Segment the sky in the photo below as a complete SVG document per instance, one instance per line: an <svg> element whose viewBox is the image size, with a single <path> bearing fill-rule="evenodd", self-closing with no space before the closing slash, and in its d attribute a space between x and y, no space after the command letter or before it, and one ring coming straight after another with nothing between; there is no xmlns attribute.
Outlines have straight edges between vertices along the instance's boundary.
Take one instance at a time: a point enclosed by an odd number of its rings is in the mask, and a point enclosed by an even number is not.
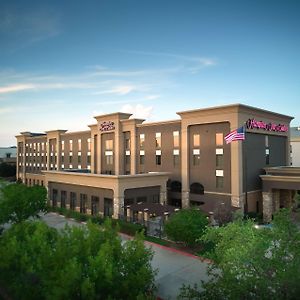
<svg viewBox="0 0 300 300"><path fill-rule="evenodd" d="M16 144L15 136L23 131L42 132L47 130L66 129L70 131L87 130L87 126L96 122L93 116L119 111L133 113L133 117L144 118L148 121L169 120L179 118L176 112L185 110L237 103L241 103L294 116L293 127L300 124L300 0L238 0L234 1L220 0L158 0L132 0L64 1L0 0L0 146L11 146Z"/></svg>

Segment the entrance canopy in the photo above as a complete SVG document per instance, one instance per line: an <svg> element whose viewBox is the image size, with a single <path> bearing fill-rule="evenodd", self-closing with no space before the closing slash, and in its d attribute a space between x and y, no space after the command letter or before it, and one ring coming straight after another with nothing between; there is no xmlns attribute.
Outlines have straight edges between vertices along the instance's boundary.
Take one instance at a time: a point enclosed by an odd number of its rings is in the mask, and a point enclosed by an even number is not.
<svg viewBox="0 0 300 300"><path fill-rule="evenodd" d="M260 175L260 176L262 180L263 192L267 192L273 189L281 189L296 190L300 190L300 167L299 167L280 166L282 167L275 167L265 168L266 175Z"/></svg>

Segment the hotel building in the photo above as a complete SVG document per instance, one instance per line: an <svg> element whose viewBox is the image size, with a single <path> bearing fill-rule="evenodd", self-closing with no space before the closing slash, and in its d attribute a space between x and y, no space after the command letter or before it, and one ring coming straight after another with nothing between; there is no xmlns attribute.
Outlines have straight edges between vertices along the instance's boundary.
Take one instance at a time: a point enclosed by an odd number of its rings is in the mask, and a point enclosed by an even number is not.
<svg viewBox="0 0 300 300"><path fill-rule="evenodd" d="M182 207L196 205L211 212L222 204L229 208L234 207L249 211L263 212L268 222L276 207L274 203L273 194L283 198L292 197L292 191L287 194L281 191L275 193L276 187L271 184L276 176L271 174L273 167L290 165L289 128L292 117L240 104L223 106L179 112L179 120L148 123L141 119L131 118L131 114L123 113L115 113L97 116L95 124L89 125L90 130L78 132L68 132L64 130L54 130L43 133L22 132L17 138L17 176L27 185L42 185L47 186L50 204L77 210L89 214L98 214L117 218L125 214L127 206L138 202L159 203ZM229 132L244 125L246 126L246 139L225 144L224 138ZM267 189L262 186L268 180Z"/></svg>

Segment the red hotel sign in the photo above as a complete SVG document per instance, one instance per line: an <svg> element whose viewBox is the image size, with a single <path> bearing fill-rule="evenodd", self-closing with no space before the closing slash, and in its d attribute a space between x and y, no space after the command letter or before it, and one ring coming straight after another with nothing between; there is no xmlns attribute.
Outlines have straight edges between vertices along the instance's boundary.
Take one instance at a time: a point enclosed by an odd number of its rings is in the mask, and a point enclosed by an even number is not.
<svg viewBox="0 0 300 300"><path fill-rule="evenodd" d="M105 121L101 123L100 126L100 131L104 132L107 131L113 130L115 129L114 122L110 121Z"/></svg>
<svg viewBox="0 0 300 300"><path fill-rule="evenodd" d="M247 129L262 129L267 131L282 132L287 132L288 130L288 126L283 124L267 123L266 123L262 121L258 121L254 119L248 119L248 122L247 120L246 124Z"/></svg>

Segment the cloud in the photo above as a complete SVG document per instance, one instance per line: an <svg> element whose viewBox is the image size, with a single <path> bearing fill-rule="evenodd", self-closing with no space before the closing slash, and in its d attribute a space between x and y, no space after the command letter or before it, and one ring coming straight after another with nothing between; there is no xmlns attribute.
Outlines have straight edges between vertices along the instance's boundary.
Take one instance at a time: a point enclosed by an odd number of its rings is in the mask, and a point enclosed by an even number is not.
<svg viewBox="0 0 300 300"><path fill-rule="evenodd" d="M217 59L211 57L199 56L192 56L169 53L161 52L138 51L121 51L124 52L128 52L126 53L145 55L150 56L165 57L173 59L182 63L183 63L183 66L180 71L187 70L192 72L190 73L196 73L201 69L209 67L216 66L218 63Z"/></svg>
<svg viewBox="0 0 300 300"><path fill-rule="evenodd" d="M153 100L157 99L161 97L160 95L149 95L144 98L147 100Z"/></svg>
<svg viewBox="0 0 300 300"><path fill-rule="evenodd" d="M9 93L21 91L32 89L33 89L36 87L32 84L16 84L7 86L3 87L0 87L0 94L4 94Z"/></svg>
<svg viewBox="0 0 300 300"><path fill-rule="evenodd" d="M122 106L121 111L125 113L130 113L132 114L132 118L149 119L152 117L153 106L145 106L141 104L131 105L133 104L127 104Z"/></svg>
<svg viewBox="0 0 300 300"><path fill-rule="evenodd" d="M134 86L130 85L123 85L121 86L117 86L109 90L105 90L92 93L95 95L108 94L125 95L130 93L138 89Z"/></svg>
<svg viewBox="0 0 300 300"><path fill-rule="evenodd" d="M14 109L11 107L3 107L5 108L0 108L0 114L4 114L12 112Z"/></svg>

